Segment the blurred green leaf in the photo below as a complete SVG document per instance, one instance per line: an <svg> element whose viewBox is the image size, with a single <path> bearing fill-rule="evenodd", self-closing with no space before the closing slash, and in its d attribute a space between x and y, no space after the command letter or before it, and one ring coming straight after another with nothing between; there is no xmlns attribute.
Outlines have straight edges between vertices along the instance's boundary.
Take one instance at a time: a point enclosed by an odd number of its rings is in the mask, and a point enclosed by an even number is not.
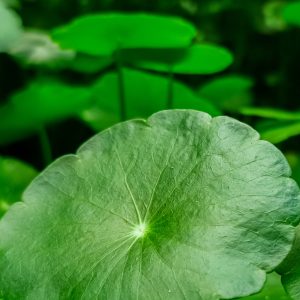
<svg viewBox="0 0 300 300"><path fill-rule="evenodd" d="M8 104L0 108L0 144L8 143L23 137L38 130L47 123L57 121L76 114L80 111L87 107L89 102L90 92L88 88L68 85L55 81L39 80L33 82L23 90L18 92L12 96Z"/></svg>
<svg viewBox="0 0 300 300"><path fill-rule="evenodd" d="M291 137L298 135L300 135L300 120L298 121L289 121L280 120L276 121L263 121L259 123L258 122L257 129L261 135L261 138L269 141L273 143L278 143L286 140Z"/></svg>
<svg viewBox="0 0 300 300"><path fill-rule="evenodd" d="M277 109L266 107L244 107L239 110L239 112L244 115L266 118L281 120L299 120L300 122L300 112L291 112L279 109Z"/></svg>
<svg viewBox="0 0 300 300"><path fill-rule="evenodd" d="M123 72L125 88L126 114L128 118L132 118L147 117L153 113L166 108L168 96L169 82L165 77L131 69L124 69ZM105 128L119 121L119 95L118 74L114 71L103 76L94 84L92 101L96 106L83 112L82 118L95 129L98 130ZM219 115L220 111L204 98L198 96L190 89L182 83L175 81L173 85L174 104L174 108L180 108L195 109L207 112L213 115Z"/></svg>
<svg viewBox="0 0 300 300"><path fill-rule="evenodd" d="M78 72L87 73L95 73L104 69L108 67L113 63L113 59L110 57L93 56L84 54L82 53L77 53L74 59L68 62L69 63L65 66L68 67L68 68Z"/></svg>
<svg viewBox="0 0 300 300"><path fill-rule="evenodd" d="M0 1L0 52L3 52L8 51L11 46L15 44L18 39L21 35L22 31L22 24L21 20L17 14L12 10L6 7L4 3Z"/></svg>
<svg viewBox="0 0 300 300"><path fill-rule="evenodd" d="M209 81L203 85L199 89L199 95L208 99L218 107L223 110L228 111L236 111L245 106L250 105L252 101L252 97L251 88L253 87L254 83L252 79L248 77L241 75L225 75Z"/></svg>
<svg viewBox="0 0 300 300"><path fill-rule="evenodd" d="M290 298L286 293L281 283L281 277L277 274L274 271L273 273L267 274L267 277L266 282L261 292L251 296L240 298L238 299L243 300L290 300Z"/></svg>
<svg viewBox="0 0 300 300"><path fill-rule="evenodd" d="M187 49L180 50L168 49L164 49L153 51L133 50L131 54L130 51L125 52L125 60L131 62L135 65L141 68L162 72L171 72L178 74L210 74L221 71L228 67L233 61L233 55L226 49L217 45L207 44L196 44Z"/></svg>
<svg viewBox="0 0 300 300"><path fill-rule="evenodd" d="M300 2L298 1L296 2L289 3L284 7L282 15L285 21L289 24L293 25L300 26Z"/></svg>
<svg viewBox="0 0 300 300"><path fill-rule="evenodd" d="M30 166L20 161L10 158L0 157L0 218L2 217L12 203L19 201L21 201L21 196L26 187L37 174L37 171Z"/></svg>
<svg viewBox="0 0 300 300"><path fill-rule="evenodd" d="M169 17L139 13L125 14L115 13L102 14L83 16L64 26L53 30L53 37L63 48L67 48L92 55L98 55L107 56L112 55L115 51L120 49L143 48L168 48L172 47L177 48L185 47L189 46L196 34L196 30L193 25L186 21L177 17Z"/></svg>

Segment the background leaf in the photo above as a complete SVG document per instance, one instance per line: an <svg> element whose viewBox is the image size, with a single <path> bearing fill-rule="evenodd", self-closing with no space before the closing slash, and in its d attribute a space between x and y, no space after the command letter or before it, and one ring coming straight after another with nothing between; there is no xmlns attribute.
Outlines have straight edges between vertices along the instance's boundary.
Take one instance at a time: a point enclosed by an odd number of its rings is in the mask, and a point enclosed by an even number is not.
<svg viewBox="0 0 300 300"><path fill-rule="evenodd" d="M210 74L222 71L228 67L233 61L233 55L226 49L217 45L207 44L195 44L188 48L182 51L181 56L178 50L172 55L173 49L163 50L157 51L153 53L150 51L133 51L129 57L130 51L128 51L125 60L131 61L135 65L141 68L162 72L169 72L171 71L176 74Z"/></svg>
<svg viewBox="0 0 300 300"><path fill-rule="evenodd" d="M61 119L75 115L88 106L89 102L90 92L88 88L68 85L55 81L51 81L39 80L32 83L24 89L13 95L8 104L0 108L0 144L12 142L29 134L35 133L37 131L43 126L50 122L56 121Z"/></svg>
<svg viewBox="0 0 300 300"><path fill-rule="evenodd" d="M199 95L210 100L213 104L223 110L228 111L237 111L242 107L250 105L253 97L251 91L254 84L252 79L246 76L232 74L230 75L220 76L207 82L199 88Z"/></svg>
<svg viewBox="0 0 300 300"><path fill-rule="evenodd" d="M0 219L8 209L10 205L17 201L21 201L21 196L23 192L28 185L37 175L37 171L30 166L20 161L10 158L0 157Z"/></svg>
<svg viewBox="0 0 300 300"><path fill-rule="evenodd" d="M123 73L125 88L126 114L128 118L142 118L147 117L157 111L162 110L167 108L167 102L169 90L169 79L162 76L130 69L124 69ZM84 111L81 115L84 121L86 121L90 126L98 131L118 122L120 117L119 106L119 91L118 74L114 71L103 76L94 84L92 100L91 101L94 105L93 107ZM212 104L204 98L198 96L190 89L181 82L174 81L173 88L173 108L186 108L202 110L215 116L220 114L220 111Z"/></svg>
<svg viewBox="0 0 300 300"><path fill-rule="evenodd" d="M108 13L102 14L79 17L69 24L53 30L53 37L62 47L71 49L91 55L97 55L108 56L113 54L116 50L132 48L154 48L187 47L196 34L196 31L193 25L182 19L174 17L168 17L139 13L133 14Z"/></svg>

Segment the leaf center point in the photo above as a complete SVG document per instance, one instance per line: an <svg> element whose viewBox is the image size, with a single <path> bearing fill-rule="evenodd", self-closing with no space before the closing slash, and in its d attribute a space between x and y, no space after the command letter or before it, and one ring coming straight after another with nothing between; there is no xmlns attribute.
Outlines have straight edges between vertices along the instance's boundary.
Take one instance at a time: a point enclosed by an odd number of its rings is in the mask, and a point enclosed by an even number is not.
<svg viewBox="0 0 300 300"><path fill-rule="evenodd" d="M132 233L135 237L140 238L144 237L146 235L147 231L147 225L145 223L141 223L137 225L134 228Z"/></svg>

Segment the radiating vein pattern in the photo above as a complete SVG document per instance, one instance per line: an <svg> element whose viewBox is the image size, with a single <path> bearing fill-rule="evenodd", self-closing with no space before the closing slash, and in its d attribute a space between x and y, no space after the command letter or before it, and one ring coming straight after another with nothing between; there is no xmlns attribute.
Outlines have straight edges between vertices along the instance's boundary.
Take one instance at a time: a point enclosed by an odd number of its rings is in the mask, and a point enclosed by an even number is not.
<svg viewBox="0 0 300 300"><path fill-rule="evenodd" d="M211 117L205 113L188 110L161 111L146 120L135 120L122 123L100 133L83 145L76 154L60 158L35 179L24 194L24 202L13 206L0 224L0 232L6 232L0 236L0 289L7 299L47 299L168 300L195 299L206 300L229 299L257 292L263 285L266 273L274 269L290 250L300 210L299 188L290 177L290 169L282 154L272 145L259 139L258 133L248 126L228 117Z"/></svg>

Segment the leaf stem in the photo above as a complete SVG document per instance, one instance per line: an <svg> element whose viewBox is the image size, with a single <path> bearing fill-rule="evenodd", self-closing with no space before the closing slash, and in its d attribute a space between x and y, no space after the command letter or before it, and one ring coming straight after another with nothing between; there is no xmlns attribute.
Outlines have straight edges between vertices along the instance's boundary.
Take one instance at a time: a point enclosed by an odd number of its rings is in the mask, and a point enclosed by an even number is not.
<svg viewBox="0 0 300 300"><path fill-rule="evenodd" d="M169 68L168 77L168 84L167 105L167 109L171 109L173 108L174 94L174 74L172 70L172 69L171 65Z"/></svg>
<svg viewBox="0 0 300 300"><path fill-rule="evenodd" d="M123 65L122 59L121 57L120 50L118 50L116 54L116 64L118 76L118 80L119 96L119 102L120 116L120 120L122 121L126 120L126 115L125 96L125 86L124 82Z"/></svg>
<svg viewBox="0 0 300 300"><path fill-rule="evenodd" d="M49 165L52 161L52 152L50 143L48 135L45 127L41 127L39 130L38 134L41 148L41 151L43 159L45 166Z"/></svg>

